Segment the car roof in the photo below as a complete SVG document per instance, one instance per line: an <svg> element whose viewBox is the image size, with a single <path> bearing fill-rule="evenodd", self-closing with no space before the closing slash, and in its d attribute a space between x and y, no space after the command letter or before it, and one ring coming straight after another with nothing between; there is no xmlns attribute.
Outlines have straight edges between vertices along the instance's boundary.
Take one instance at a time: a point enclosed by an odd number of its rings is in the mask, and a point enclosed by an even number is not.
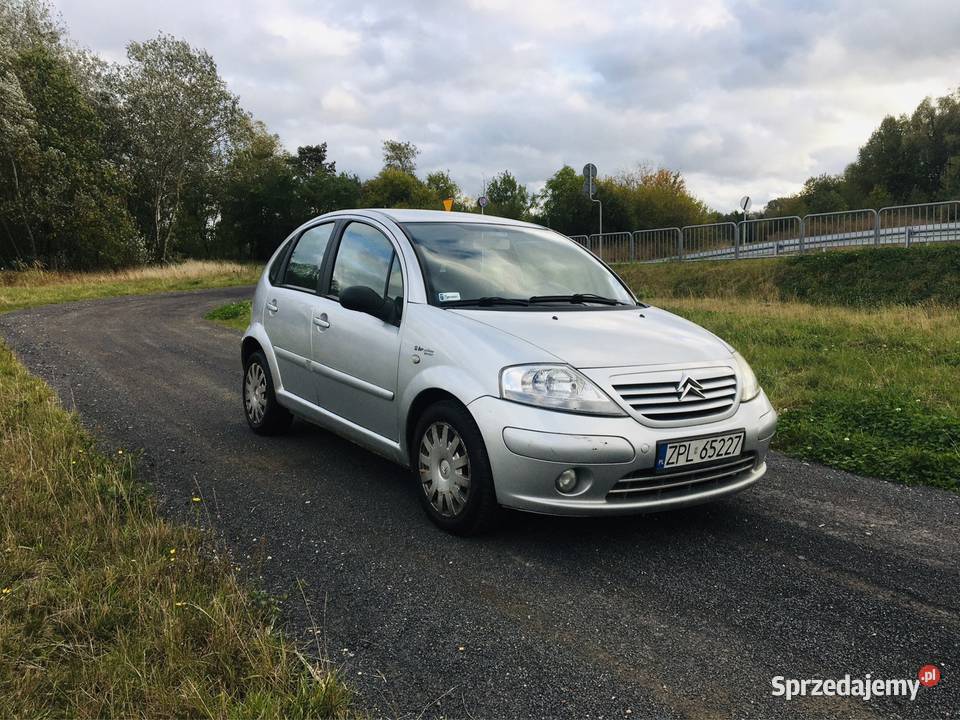
<svg viewBox="0 0 960 720"><path fill-rule="evenodd" d="M476 223L522 226L533 228L542 228L542 226L532 223L497 216L472 213L414 209L378 209L348 210L338 211L330 215L336 215L340 213L356 214L385 217L397 223L427 222Z"/></svg>

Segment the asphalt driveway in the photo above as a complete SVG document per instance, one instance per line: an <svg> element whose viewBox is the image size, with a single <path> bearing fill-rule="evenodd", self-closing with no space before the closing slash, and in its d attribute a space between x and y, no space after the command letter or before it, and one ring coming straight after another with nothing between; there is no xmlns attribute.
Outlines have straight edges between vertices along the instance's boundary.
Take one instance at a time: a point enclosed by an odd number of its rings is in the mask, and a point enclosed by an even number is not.
<svg viewBox="0 0 960 720"><path fill-rule="evenodd" d="M302 638L317 638L374 716L494 718L531 717L607 718L957 717L960 708L960 496L855 476L773 454L767 479L740 496L701 508L629 518L584 521L509 514L497 534L468 540L447 536L428 523L404 470L327 432L298 421L288 436L262 439L248 431L241 411L238 334L201 319L210 308L249 295L250 289L229 289L47 306L0 316L0 333L31 370L49 382L111 449L142 450L142 476L155 485L165 514L193 519L191 497L200 489L214 525L243 569L281 599L291 627ZM788 701L771 695L772 676L914 678L921 664L940 665L944 680L935 688L921 688L915 703L901 698L807 698Z"/></svg>

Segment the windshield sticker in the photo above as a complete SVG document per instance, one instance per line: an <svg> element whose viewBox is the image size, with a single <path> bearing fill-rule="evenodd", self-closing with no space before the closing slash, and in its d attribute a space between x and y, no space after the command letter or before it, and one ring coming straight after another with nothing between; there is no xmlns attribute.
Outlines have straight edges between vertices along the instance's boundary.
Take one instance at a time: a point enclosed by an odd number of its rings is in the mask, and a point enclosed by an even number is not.
<svg viewBox="0 0 960 720"><path fill-rule="evenodd" d="M459 292L439 292L438 295L439 301L442 302L459 301L461 298Z"/></svg>

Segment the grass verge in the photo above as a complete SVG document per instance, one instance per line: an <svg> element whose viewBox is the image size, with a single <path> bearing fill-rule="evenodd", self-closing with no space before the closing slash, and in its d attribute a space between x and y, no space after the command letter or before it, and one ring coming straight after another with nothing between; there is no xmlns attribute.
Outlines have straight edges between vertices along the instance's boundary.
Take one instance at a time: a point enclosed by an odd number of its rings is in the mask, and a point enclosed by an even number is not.
<svg viewBox="0 0 960 720"><path fill-rule="evenodd" d="M110 458L97 451L75 415L62 410L50 388L29 374L5 347L0 347L0 492L0 717L349 717L350 694L330 667L308 663L293 644L274 627L272 615L238 584L229 562L212 554L208 536L193 528L160 519L144 487L133 478L131 458L119 450ZM192 505L197 513L204 512L204 498L196 497Z"/></svg>
<svg viewBox="0 0 960 720"><path fill-rule="evenodd" d="M306 660L297 645L277 629L275 607L238 582L230 563L218 555L210 536L195 528L159 518L146 488L135 479L129 452L107 456L97 450L75 414L64 411L47 385L27 372L7 348L0 344L0 713L0 717L116 717L353 718L350 692L331 666ZM0 273L0 310L68 300L253 283L261 270L250 265L190 262L182 265L93 275L67 275L35 272ZM205 499L198 496L191 502L195 512L205 513Z"/></svg>
<svg viewBox="0 0 960 720"><path fill-rule="evenodd" d="M255 284L262 270L260 265L209 261L188 261L183 263L163 266L150 266L121 271L97 273L63 273L38 270L0 272L0 312L37 305L124 295L137 295L161 292Z"/></svg>
<svg viewBox="0 0 960 720"><path fill-rule="evenodd" d="M214 309L203 317L207 319L237 330L244 331L250 323L251 311L251 300L238 301L240 302L229 303Z"/></svg>
<svg viewBox="0 0 960 720"><path fill-rule="evenodd" d="M910 304L930 304L960 306L960 245L932 245L907 248L891 247L809 254L779 258L723 261L617 265L617 271L642 297L723 297L850 306L864 308Z"/></svg>
<svg viewBox="0 0 960 720"><path fill-rule="evenodd" d="M774 446L787 454L858 473L914 484L926 484L957 491L960 486L960 310L929 306L879 308L871 311L797 303L701 298L666 298L648 301L702 325L731 343L748 359L781 417Z"/></svg>

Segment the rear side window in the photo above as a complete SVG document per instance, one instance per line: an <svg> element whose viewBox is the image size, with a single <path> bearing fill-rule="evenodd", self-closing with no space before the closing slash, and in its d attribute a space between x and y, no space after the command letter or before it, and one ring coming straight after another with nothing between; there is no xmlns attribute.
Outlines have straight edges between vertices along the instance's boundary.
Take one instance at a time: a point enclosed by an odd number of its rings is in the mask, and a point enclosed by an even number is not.
<svg viewBox="0 0 960 720"><path fill-rule="evenodd" d="M391 279L394 255L394 250L392 245L383 234L371 226L355 222L348 225L343 232L334 266L330 289L330 295L337 297L343 289L353 286L368 286L385 297L392 280L396 292L396 282L400 282L399 291L402 296L402 283L399 279L399 266L396 275Z"/></svg>
<svg viewBox="0 0 960 720"><path fill-rule="evenodd" d="M285 271L283 284L316 292L318 291L320 271L325 251L329 242L334 226L333 222L307 229L300 237L291 255Z"/></svg>
<svg viewBox="0 0 960 720"><path fill-rule="evenodd" d="M283 268L283 262L289 248L289 242L283 245L279 252L277 252L269 270L268 276L270 283L275 285L279 283L280 279L280 274Z"/></svg>

